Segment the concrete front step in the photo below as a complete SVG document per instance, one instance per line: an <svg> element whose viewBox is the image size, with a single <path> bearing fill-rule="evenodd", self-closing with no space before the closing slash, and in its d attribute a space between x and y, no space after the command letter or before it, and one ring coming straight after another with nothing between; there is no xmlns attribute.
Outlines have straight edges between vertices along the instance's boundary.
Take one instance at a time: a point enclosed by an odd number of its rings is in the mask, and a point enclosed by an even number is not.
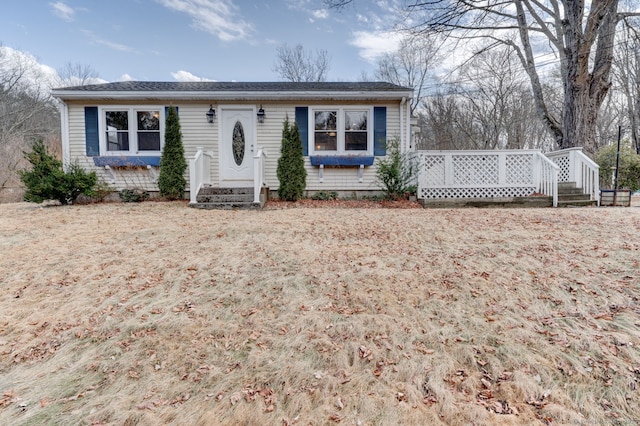
<svg viewBox="0 0 640 426"><path fill-rule="evenodd" d="M207 186L200 189L199 195L249 195L253 196L254 189L251 187L227 188L213 187Z"/></svg>
<svg viewBox="0 0 640 426"><path fill-rule="evenodd" d="M231 188L205 187L201 189L196 198L196 203L190 204L190 207L204 209L220 209L224 210L241 209L249 210L252 209L260 209L266 200L266 194L268 190L266 187L261 196L261 203L254 203L254 188Z"/></svg>
<svg viewBox="0 0 640 426"><path fill-rule="evenodd" d="M198 194L197 198L197 202L200 203L253 203L253 194L223 194L213 195L215 194L206 195Z"/></svg>
<svg viewBox="0 0 640 426"><path fill-rule="evenodd" d="M255 203L251 202L250 203L228 202L207 202L201 203L200 202L193 204L188 205L194 208L205 209L214 210L212 209L223 210L258 210L263 206L259 203Z"/></svg>

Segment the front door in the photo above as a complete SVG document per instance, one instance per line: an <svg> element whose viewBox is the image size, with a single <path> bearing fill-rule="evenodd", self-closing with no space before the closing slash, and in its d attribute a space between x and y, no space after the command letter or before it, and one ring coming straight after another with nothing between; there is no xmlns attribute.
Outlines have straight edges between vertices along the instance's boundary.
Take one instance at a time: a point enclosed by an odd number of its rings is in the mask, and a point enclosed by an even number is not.
<svg viewBox="0 0 640 426"><path fill-rule="evenodd" d="M245 108L221 107L221 127L219 143L220 163L220 185L224 187L249 187L253 185L253 149L255 133L254 120L254 112L252 108Z"/></svg>

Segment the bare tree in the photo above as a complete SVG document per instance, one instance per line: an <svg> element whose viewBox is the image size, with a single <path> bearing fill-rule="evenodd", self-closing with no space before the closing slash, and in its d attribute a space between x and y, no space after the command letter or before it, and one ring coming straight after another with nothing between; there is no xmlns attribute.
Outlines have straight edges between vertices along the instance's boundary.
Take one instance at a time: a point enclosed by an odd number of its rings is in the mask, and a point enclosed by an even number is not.
<svg viewBox="0 0 640 426"><path fill-rule="evenodd" d="M405 10L412 16L409 22L419 22L409 28L415 32L434 32L467 39L485 38L495 45L507 45L515 50L529 78L538 113L554 137L558 148L565 148L581 145L589 152L593 153L595 146L595 127L601 106L611 86L610 78L617 26L619 22L640 14L636 12L622 12L618 0L592 0L588 6L585 1L569 0L488 0L484 1L466 0L411 0ZM539 55L533 46L541 46L543 39L560 61L560 72L563 88L562 113L560 117L553 114L547 104L539 73ZM331 7L342 7L355 0L324 0Z"/></svg>
<svg viewBox="0 0 640 426"><path fill-rule="evenodd" d="M277 57L274 66L274 71L284 80L294 82L319 82L326 81L327 75L330 68L330 57L326 50L322 50L316 51L315 55L304 50L303 46L299 44L294 47L290 47L286 44L277 48Z"/></svg>
<svg viewBox="0 0 640 426"><path fill-rule="evenodd" d="M423 101L422 107L418 112L418 124L421 130L417 135L416 146L417 149L435 149L439 150L450 149L463 149L472 148L468 145L469 141L467 136L467 132L461 128L460 123L463 123L461 110L462 110L458 97L453 93L439 93L426 97Z"/></svg>
<svg viewBox="0 0 640 426"><path fill-rule="evenodd" d="M8 189L12 190L20 186L16 171L24 166L23 151L28 150L30 145L35 139L40 138L51 144L59 143L59 116L50 98L48 90L43 82L45 80L35 59L20 52L0 47L0 196Z"/></svg>
<svg viewBox="0 0 640 426"><path fill-rule="evenodd" d="M438 49L440 42L435 36L421 34L404 38L401 42L397 51L385 54L377 60L376 78L406 87L413 88L415 96L411 99L410 106L412 115L422 101L426 82L435 64L439 60Z"/></svg>
<svg viewBox="0 0 640 426"><path fill-rule="evenodd" d="M618 55L616 55L614 73L616 82L624 99L626 112L627 124L629 128L634 149L640 155L640 47L640 33L635 27L625 26L620 44L617 47Z"/></svg>
<svg viewBox="0 0 640 426"><path fill-rule="evenodd" d="M425 114L420 114L422 146L433 147L437 149L548 149L553 142L537 117L533 98L527 84L527 79L515 54L508 47L484 52L474 57L451 76L448 93L428 96L422 104Z"/></svg>
<svg viewBox="0 0 640 426"><path fill-rule="evenodd" d="M78 63L67 62L61 69L57 70L58 80L56 83L60 86L78 86L103 82L99 77L99 73L94 68L89 65Z"/></svg>

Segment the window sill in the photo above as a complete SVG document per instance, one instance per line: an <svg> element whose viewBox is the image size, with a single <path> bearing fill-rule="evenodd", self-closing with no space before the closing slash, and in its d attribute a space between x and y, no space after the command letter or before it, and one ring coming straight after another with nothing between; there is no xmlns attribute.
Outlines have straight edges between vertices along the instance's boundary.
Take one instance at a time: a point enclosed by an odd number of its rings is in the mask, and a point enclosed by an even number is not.
<svg viewBox="0 0 640 426"><path fill-rule="evenodd" d="M160 163L160 156L99 156L97 157L93 157L94 165L102 167L106 166L113 167L142 167L146 166L159 167Z"/></svg>
<svg viewBox="0 0 640 426"><path fill-rule="evenodd" d="M374 156L363 156L353 155L343 156L321 155L315 155L309 157L312 166L338 166L349 167L372 166L374 162Z"/></svg>

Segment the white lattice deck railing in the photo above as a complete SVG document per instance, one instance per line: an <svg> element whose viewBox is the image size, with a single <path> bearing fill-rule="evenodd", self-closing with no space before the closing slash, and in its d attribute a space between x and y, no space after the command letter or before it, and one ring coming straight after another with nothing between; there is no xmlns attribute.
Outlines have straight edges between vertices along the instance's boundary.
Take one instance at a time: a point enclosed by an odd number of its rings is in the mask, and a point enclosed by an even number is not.
<svg viewBox="0 0 640 426"><path fill-rule="evenodd" d="M557 178L559 168L538 150L502 150L500 151L416 151L415 157L419 167L418 184L418 198L426 199L459 198L488 198L521 197L539 194L553 197L553 205L557 206Z"/></svg>
<svg viewBox="0 0 640 426"><path fill-rule="evenodd" d="M582 188L584 194L589 194L591 199L599 202L599 166L592 160L584 154L581 147L576 147L552 152L545 155L550 159L559 167L559 171L558 182L575 182L577 187Z"/></svg>

